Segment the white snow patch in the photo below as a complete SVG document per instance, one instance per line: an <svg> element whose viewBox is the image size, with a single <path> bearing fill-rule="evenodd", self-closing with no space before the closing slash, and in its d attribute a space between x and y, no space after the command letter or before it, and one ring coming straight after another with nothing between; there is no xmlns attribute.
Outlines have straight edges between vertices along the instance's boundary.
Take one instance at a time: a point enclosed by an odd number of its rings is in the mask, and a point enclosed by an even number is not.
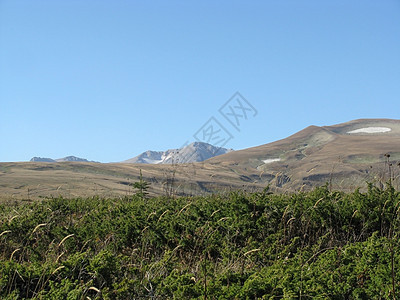
<svg viewBox="0 0 400 300"><path fill-rule="evenodd" d="M346 132L349 134L362 133L383 133L391 131L391 128L385 127L364 127L366 128L362 128Z"/></svg>
<svg viewBox="0 0 400 300"><path fill-rule="evenodd" d="M162 160L156 160L147 158L143 158L143 162L144 161L149 164L158 164L162 162Z"/></svg>
<svg viewBox="0 0 400 300"><path fill-rule="evenodd" d="M282 159L279 158L274 158L272 159L268 159L262 161L266 164L267 164L279 161Z"/></svg>

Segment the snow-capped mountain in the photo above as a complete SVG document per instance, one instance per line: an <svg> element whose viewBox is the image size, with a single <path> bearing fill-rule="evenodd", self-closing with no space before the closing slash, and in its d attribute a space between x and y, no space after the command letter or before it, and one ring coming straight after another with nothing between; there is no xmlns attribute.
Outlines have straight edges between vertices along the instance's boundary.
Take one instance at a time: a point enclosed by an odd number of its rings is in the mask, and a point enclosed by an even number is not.
<svg viewBox="0 0 400 300"><path fill-rule="evenodd" d="M147 151L133 158L123 161L123 163L134 163L157 164L164 164L183 163L200 162L213 157L233 151L232 149L228 149L214 146L213 145L201 142L194 142L180 149L170 149L166 151Z"/></svg>

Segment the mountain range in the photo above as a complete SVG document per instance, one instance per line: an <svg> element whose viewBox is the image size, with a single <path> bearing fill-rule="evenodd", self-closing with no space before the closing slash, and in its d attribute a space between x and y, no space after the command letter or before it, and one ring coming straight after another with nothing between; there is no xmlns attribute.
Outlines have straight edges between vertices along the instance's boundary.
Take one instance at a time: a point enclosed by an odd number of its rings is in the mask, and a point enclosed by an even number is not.
<svg viewBox="0 0 400 300"><path fill-rule="evenodd" d="M232 151L198 162L186 163L189 153L199 153L192 148L201 148L206 145L190 145L180 150L172 150L164 152L147 152L125 162L104 164L82 161L45 163L40 161L13 163L0 163L0 197L10 199L26 198L28 190L31 198L47 197L53 195L61 195L65 197L92 196L116 197L132 193L132 183L138 180L141 172L144 180L150 183L150 194L161 195L172 192L177 195L194 195L234 190L243 190L258 191L268 186L272 192L287 192L311 189L327 182L332 190L351 191L357 188L366 189L368 182L381 185L390 179L396 188L400 188L400 119L361 119L328 126L310 126L286 138L259 146L236 151ZM175 164L167 163L173 161L183 162Z"/></svg>
<svg viewBox="0 0 400 300"><path fill-rule="evenodd" d="M73 156L67 156L67 157L56 159L47 158L39 157L34 157L29 161L32 162L90 162L86 159ZM95 162L93 161L89 161L91 162Z"/></svg>
<svg viewBox="0 0 400 300"><path fill-rule="evenodd" d="M234 150L214 146L210 144L202 142L194 142L179 149L171 149L164 151L155 151L149 150L133 158L121 162L124 163L132 163L155 164L166 164L185 163L200 162L213 157L233 151ZM38 157L34 157L29 161L32 162L95 162L87 159L74 156L69 156L57 159Z"/></svg>

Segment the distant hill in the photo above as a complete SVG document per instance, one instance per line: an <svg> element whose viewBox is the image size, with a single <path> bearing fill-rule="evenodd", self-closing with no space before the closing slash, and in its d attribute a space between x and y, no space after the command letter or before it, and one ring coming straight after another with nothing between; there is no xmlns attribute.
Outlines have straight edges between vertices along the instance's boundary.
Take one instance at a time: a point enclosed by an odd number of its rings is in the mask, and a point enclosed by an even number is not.
<svg viewBox="0 0 400 300"><path fill-rule="evenodd" d="M38 157L34 157L29 161L34 162L90 162L86 159L73 156L67 156L67 157L56 159L46 158Z"/></svg>
<svg viewBox="0 0 400 300"><path fill-rule="evenodd" d="M172 149L164 151L153 151L149 150L131 159L122 162L125 163L132 163L155 164L163 164L184 163L201 162L207 159L220 155L233 151L232 149L220 148L207 143L199 142L194 142L180 149Z"/></svg>
<svg viewBox="0 0 400 300"><path fill-rule="evenodd" d="M50 158L34 157L29 161L32 162L56 162L56 160Z"/></svg>

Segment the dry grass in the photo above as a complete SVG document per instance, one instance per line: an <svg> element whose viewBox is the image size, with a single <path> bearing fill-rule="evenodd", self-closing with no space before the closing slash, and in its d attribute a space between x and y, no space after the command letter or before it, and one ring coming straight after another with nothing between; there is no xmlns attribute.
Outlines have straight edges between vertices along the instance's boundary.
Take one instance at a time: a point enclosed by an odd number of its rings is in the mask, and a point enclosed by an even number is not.
<svg viewBox="0 0 400 300"><path fill-rule="evenodd" d="M61 240L62 241L58 244L58 248L59 247L68 239L74 236L74 234L70 234L68 235Z"/></svg>

